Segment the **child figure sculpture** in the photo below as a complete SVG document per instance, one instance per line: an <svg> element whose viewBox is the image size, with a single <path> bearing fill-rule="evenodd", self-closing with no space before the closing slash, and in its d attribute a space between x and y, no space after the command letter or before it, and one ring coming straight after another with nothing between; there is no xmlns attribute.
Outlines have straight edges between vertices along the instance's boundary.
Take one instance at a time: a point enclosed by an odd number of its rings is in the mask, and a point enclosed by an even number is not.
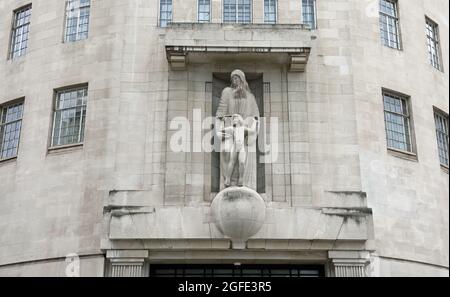
<svg viewBox="0 0 450 297"><path fill-rule="evenodd" d="M218 136L222 138L221 163L223 169L224 183L225 187L231 187L231 179L235 167L238 163L238 179L237 186L242 187L244 184L244 175L247 156L246 147L246 138L249 132L255 131L255 127L248 128L244 125L244 121L241 115L237 114L231 116L231 126L219 129L219 134Z"/></svg>

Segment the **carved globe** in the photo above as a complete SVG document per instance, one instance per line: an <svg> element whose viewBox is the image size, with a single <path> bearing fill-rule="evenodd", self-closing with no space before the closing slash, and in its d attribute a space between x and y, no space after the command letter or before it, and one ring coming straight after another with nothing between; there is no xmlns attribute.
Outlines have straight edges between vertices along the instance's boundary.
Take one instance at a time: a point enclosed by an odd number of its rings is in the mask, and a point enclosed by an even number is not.
<svg viewBox="0 0 450 297"><path fill-rule="evenodd" d="M212 216L214 222L219 230L222 234L231 238L233 243L233 248L245 248L245 242L252 236L259 232L264 223L266 215L266 206L264 201L260 195L255 191L249 188L243 187L231 187L222 191L215 197L211 206Z"/></svg>

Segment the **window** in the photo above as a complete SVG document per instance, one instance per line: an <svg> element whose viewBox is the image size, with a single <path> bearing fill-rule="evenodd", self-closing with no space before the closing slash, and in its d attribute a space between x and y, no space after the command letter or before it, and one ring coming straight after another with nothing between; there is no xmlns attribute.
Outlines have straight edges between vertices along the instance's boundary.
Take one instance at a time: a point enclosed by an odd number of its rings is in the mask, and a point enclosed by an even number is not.
<svg viewBox="0 0 450 297"><path fill-rule="evenodd" d="M172 4L172 0L160 0L160 27L166 27L172 20L172 8L173 8Z"/></svg>
<svg viewBox="0 0 450 297"><path fill-rule="evenodd" d="M435 67L436 69L441 70L443 70L442 69L440 46L439 34L438 25L431 20L427 18L426 19L426 30L428 46L429 57L431 65Z"/></svg>
<svg viewBox="0 0 450 297"><path fill-rule="evenodd" d="M55 96L56 100L55 105L53 130L51 144L52 147L83 143L84 139L84 133L86 114L86 107L88 95L88 90L86 86L77 88L61 90L56 92Z"/></svg>
<svg viewBox="0 0 450 297"><path fill-rule="evenodd" d="M217 264L156 264L154 265L150 265L150 277L158 278L163 277L179 277L183 278L188 277L207 277L211 278L230 277L240 278L243 277L267 277L265 278L280 277L296 278L303 277L325 277L325 270L323 265L276 265L270 264L266 265L246 264L239 265Z"/></svg>
<svg viewBox="0 0 450 297"><path fill-rule="evenodd" d="M437 139L439 153L440 163L444 166L449 167L449 116L439 111L435 110L434 116L435 120Z"/></svg>
<svg viewBox="0 0 450 297"><path fill-rule="evenodd" d="M380 24L381 40L385 46L397 49L401 48L400 42L399 25L398 11L397 6L397 1L389 0L380 0L380 6L379 10L380 18Z"/></svg>
<svg viewBox="0 0 450 297"><path fill-rule="evenodd" d="M413 152L411 137L411 122L409 108L409 99L404 97L388 93L384 93L383 96L384 106L385 124L388 148L396 150L400 150L406 152Z"/></svg>
<svg viewBox="0 0 450 297"><path fill-rule="evenodd" d="M72 42L87 39L88 37L89 24L90 8L90 0L68 0L66 4L66 16L65 35L64 42Z"/></svg>
<svg viewBox="0 0 450 297"><path fill-rule="evenodd" d="M316 1L314 0L302 0L302 6L303 24L308 25L310 29L316 29Z"/></svg>
<svg viewBox="0 0 450 297"><path fill-rule="evenodd" d="M24 103L22 99L22 101L11 104L0 106L0 160L12 158L17 156L20 137L22 124L23 108Z"/></svg>
<svg viewBox="0 0 450 297"><path fill-rule="evenodd" d="M14 11L14 20L12 30L11 39L10 58L13 59L17 57L25 55L27 50L28 40L29 35L31 14L32 8L31 4Z"/></svg>
<svg viewBox="0 0 450 297"><path fill-rule="evenodd" d="M210 22L211 18L210 19L211 13L211 7L210 0L198 0L198 21L201 22Z"/></svg>
<svg viewBox="0 0 450 297"><path fill-rule="evenodd" d="M223 0L224 6L224 23L251 23L252 17L252 7L251 0Z"/></svg>
<svg viewBox="0 0 450 297"><path fill-rule="evenodd" d="M277 22L277 0L264 0L264 19L265 23L274 24Z"/></svg>

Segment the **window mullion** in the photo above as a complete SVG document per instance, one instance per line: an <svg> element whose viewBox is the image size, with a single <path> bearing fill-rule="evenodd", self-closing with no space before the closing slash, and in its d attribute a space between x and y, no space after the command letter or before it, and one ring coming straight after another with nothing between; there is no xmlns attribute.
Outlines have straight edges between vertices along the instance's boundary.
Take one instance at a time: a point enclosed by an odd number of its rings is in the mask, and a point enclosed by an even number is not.
<svg viewBox="0 0 450 297"><path fill-rule="evenodd" d="M3 146L5 142L6 132L6 130L4 130L2 134L2 141L0 143L0 159L4 158L3 157L3 153L4 149Z"/></svg>
<svg viewBox="0 0 450 297"><path fill-rule="evenodd" d="M386 112L391 114L404 117L408 117L408 116L407 114L399 113L388 110L385 109Z"/></svg>
<svg viewBox="0 0 450 297"><path fill-rule="evenodd" d="M78 142L81 142L81 134L83 123L83 116L84 106L81 106L80 124L79 126L78 137Z"/></svg>
<svg viewBox="0 0 450 297"><path fill-rule="evenodd" d="M76 36L75 34L77 41L79 38L79 31L80 33L79 29L81 18L81 9L79 4L78 7L77 17L76 24Z"/></svg>
<svg viewBox="0 0 450 297"><path fill-rule="evenodd" d="M58 114L58 112L60 112L60 114L59 129L58 134L57 145L60 145L61 143L61 139L62 139L61 135L62 129L62 123L63 111L58 111L55 114L56 117Z"/></svg>
<svg viewBox="0 0 450 297"><path fill-rule="evenodd" d="M20 121L23 119L16 119L18 120L9 121L11 122L0 123L0 127L15 123Z"/></svg>
<svg viewBox="0 0 450 297"><path fill-rule="evenodd" d="M390 26L390 22L391 20L389 16L387 16L387 33L388 43L389 47L392 47L391 36Z"/></svg>

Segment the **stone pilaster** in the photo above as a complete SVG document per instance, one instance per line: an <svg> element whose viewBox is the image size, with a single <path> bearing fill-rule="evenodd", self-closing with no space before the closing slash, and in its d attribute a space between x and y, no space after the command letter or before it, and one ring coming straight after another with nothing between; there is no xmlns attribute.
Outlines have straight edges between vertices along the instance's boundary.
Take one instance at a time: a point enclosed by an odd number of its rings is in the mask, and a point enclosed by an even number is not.
<svg viewBox="0 0 450 297"><path fill-rule="evenodd" d="M146 265L145 261L148 256L148 251L140 250L109 250L106 255L109 265L107 272L109 277L144 277L146 273Z"/></svg>
<svg viewBox="0 0 450 297"><path fill-rule="evenodd" d="M368 277L367 266L370 261L370 254L365 251L329 251L329 255L328 255L332 265L332 272L335 277Z"/></svg>

